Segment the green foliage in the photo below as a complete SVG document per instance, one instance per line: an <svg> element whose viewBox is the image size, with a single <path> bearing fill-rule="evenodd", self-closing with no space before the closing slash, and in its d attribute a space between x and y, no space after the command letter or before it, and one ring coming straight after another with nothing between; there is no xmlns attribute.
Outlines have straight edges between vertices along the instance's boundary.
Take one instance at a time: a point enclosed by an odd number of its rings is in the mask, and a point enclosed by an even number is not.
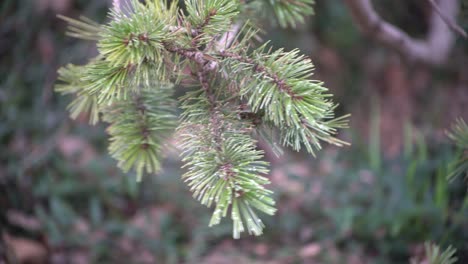
<svg viewBox="0 0 468 264"><path fill-rule="evenodd" d="M321 198L333 206L319 208L333 225L330 232L334 232L339 241L351 239L349 236L378 250L386 258L404 259L406 264L410 254L408 247L403 245L430 240L437 241L448 241L456 247L463 247L468 236L466 229L466 217L468 213L468 196L465 189L458 184L449 184L446 179L450 171L449 163L457 155L447 146L429 146L421 136L413 132L407 132L406 138L417 139L417 145L412 145L405 155L401 154L393 159L386 159L381 155L382 149L377 146L369 149L370 154L379 154L376 162L379 166L375 167L367 161L359 158L353 160L356 153L362 153L367 146L357 146L343 159L355 165L345 168L333 167L333 173L325 178ZM374 137L378 130L371 130L370 138ZM339 164L342 158L332 164ZM392 260L390 263L401 263Z"/></svg>
<svg viewBox="0 0 468 264"><path fill-rule="evenodd" d="M468 126L464 120L462 119L458 119L452 128L452 132L449 132L448 135L457 145L458 146L463 149L468 149Z"/></svg>
<svg viewBox="0 0 468 264"><path fill-rule="evenodd" d="M230 205L232 205L231 216L233 223L233 238L239 238L241 234L246 228L250 234L261 235L264 225L252 208L271 215L276 211L270 190L265 189L263 185L269 184L269 180L263 176L268 173L267 162L262 161L264 151L256 150L256 141L249 137L253 126L247 122L238 119L235 109L230 109L230 105L223 105L211 110L210 105L202 91L195 91L184 95L182 107L184 111L182 118L182 123L179 128L181 136L180 146L184 151L184 160L189 170L183 177L188 182L195 197L208 207L216 203L215 211L210 222L210 226L219 224L222 217L226 217ZM244 229L244 220L247 225Z"/></svg>
<svg viewBox="0 0 468 264"><path fill-rule="evenodd" d="M388 170L393 172L384 174L394 186L392 198L402 196L401 204L405 204L407 192L401 177L411 159L420 161L412 174L417 176L415 185L441 190L447 185L449 192L440 192L437 204L444 205L448 196L448 220L445 225L426 225L427 221L441 216L416 217L420 214L418 207L409 207L406 214L423 221L396 221L411 226L402 230L423 229L428 240L437 241L442 250L451 244L458 249L458 263L466 263L467 213L460 215L456 209L466 191L462 177L454 178L452 184L445 181L446 171L434 167L444 167L440 161L453 146L436 146L430 137L426 147L420 147L407 140L405 158L389 163L378 144L373 144L376 166L368 164L367 147L357 148L364 135L356 132L352 140L354 147L343 149L337 153L331 149L317 153L320 159L310 160L309 177L303 177L290 170L286 172L288 181L279 181L276 175L282 164L274 164L274 185L270 187L274 191L277 209L276 217L261 217L268 229L260 238L225 245L232 233L231 221L223 220L219 226L207 227L211 214L186 192L187 187L180 180L180 163L174 152L169 151L164 162L164 172L156 177L144 177L141 184L136 182L132 173L126 175L116 168L115 163L104 150L108 144L102 125L91 127L83 123L83 116L75 122L67 118L64 109L70 98L50 93L50 84L56 65L71 61L80 62L93 53L92 42L73 41L65 37L62 23L58 23L53 12L37 9L55 1L5 0L0 5L0 15L2 20L0 78L0 135L2 147L0 154L0 217L12 211L22 213L30 220L41 219L40 242L46 237L52 260L69 262L104 263L138 262L159 263L207 263L221 261L228 263L302 262L313 261L319 263L370 263L389 264L408 263L409 254L424 241L402 233L401 238L382 238L382 228L356 229L342 232L327 215L332 215L331 211L347 211L345 215L354 215L352 227L356 226L356 219L365 223L382 222L383 218L398 219L405 214L368 214L368 204L379 197L386 197L388 188L379 188L383 192L372 192L375 181L356 191L355 186L363 183L369 169ZM350 21L346 9L340 0L317 1L314 23L323 16L322 22L311 31L293 32L286 30L271 32L275 45L287 45L287 51L300 44L303 36L321 39L321 46L334 49L344 66L334 80L346 106L354 103L357 98L367 101L368 89L364 89L369 76L361 72L360 62L363 56L378 47L370 47ZM438 105L441 99L433 91L445 92L431 88L423 97L432 108L414 109L427 136L432 136L434 123L444 123ZM59 135L81 139L80 147L89 144L98 154L85 166L77 165L78 152L69 159L56 147L61 140ZM76 0L67 10L67 14L82 14L100 21L105 21L109 1ZM309 244L320 245L320 253L312 259L302 259L297 252ZM305 151L296 155L287 155L284 167L293 166L306 155ZM30 238L1 221L2 231L26 239ZM260 124L254 133L254 139L266 131L268 139L274 132L265 124ZM327 197L351 201L345 206L336 207ZM323 5L339 10L332 16L323 17L327 12ZM353 38L356 45L338 45L336 37L348 42ZM254 118L247 108L238 113L239 117ZM44 44L52 44L51 54L44 58ZM303 48L316 49L313 42L302 42ZM453 226L450 219L466 225L459 230ZM425 24L423 19L413 15L414 23ZM265 248L269 250L267 256L259 255ZM336 180L335 185L321 183ZM444 161L456 157L451 153ZM442 239L431 238L443 233ZM363 215L357 219L354 210ZM153 230L161 231L155 237ZM461 15L459 22L468 17ZM146 259L150 254L155 261ZM151 216L154 210L159 217Z"/></svg>
<svg viewBox="0 0 468 264"><path fill-rule="evenodd" d="M272 23L278 23L281 27L285 28L289 26L296 27L297 23L304 23L305 17L313 14L314 11L311 4L314 4L314 0L293 0L295 1L287 0L252 0L247 2L246 9L252 9L256 13L260 13L263 17L270 18L269 21Z"/></svg>
<svg viewBox="0 0 468 264"><path fill-rule="evenodd" d="M218 224L229 213L233 222L233 236L237 238L246 230L251 234L260 235L264 227L255 210L272 215L275 211L272 192L263 187L269 183L267 164L263 159L263 151L257 149L256 135L268 136L260 131L266 128L279 129L281 144L299 151L303 145L312 154L321 148L322 141L341 146L346 143L335 138L338 129L346 127L347 117L334 118L335 105L321 82L311 80L313 68L311 61L296 50L286 52L282 50L272 51L264 45L250 52L251 45L257 37L249 24L237 19L241 10L239 1L223 0L185 1L186 13L180 11L175 3L168 5L167 1L154 0L143 3L133 0L130 6L117 7L110 12L110 22L100 26L83 18L79 21L65 18L71 25L71 36L97 40L99 55L86 66L69 66L59 71L61 83L55 89L63 94L76 94L76 98L69 107L72 117L91 111L91 123L96 123L100 112L110 125L108 131L111 137L109 151L124 171L135 169L139 178L144 172L153 173L160 171L164 143L175 125L174 115L176 108L170 96L173 87L166 82L194 88L180 99L183 112L179 119L177 139L182 150L188 171L183 177L188 182L195 198L208 207L215 206L210 226ZM282 25L295 25L295 21L302 21L304 15L311 13L310 0L293 2L270 1ZM228 40L231 29L237 28L245 24L231 44Z"/></svg>
<svg viewBox="0 0 468 264"><path fill-rule="evenodd" d="M180 263L185 254L197 254L198 247L194 247L188 251L179 245L180 241L188 236L193 237L198 236L210 240L213 230L190 230L188 221L174 216L183 214L185 218L199 214L204 222L209 220L185 192L177 177L180 171L167 169L165 174L157 178L145 177L142 183L138 183L132 178L115 169L112 160L104 155L97 156L96 160L79 169L70 166L70 162L60 157L59 153L53 152L43 161L33 185L32 192L21 196L33 195L35 199L47 201L45 204L37 203L34 208L34 218L41 222L41 234L47 235L49 246L56 248L66 246L70 248L79 248L86 253L86 257L90 263L121 263L123 259L138 259L143 250L153 256L157 256L157 261L165 263ZM179 208L177 212L169 212L164 205L170 203ZM138 247L122 248L121 243L136 243ZM223 235L228 236L230 230L224 225ZM181 193L176 200L172 196L174 190ZM99 141L105 140L104 135L99 134ZM161 230L156 233L148 230ZM203 241L199 246L205 245Z"/></svg>
<svg viewBox="0 0 468 264"><path fill-rule="evenodd" d="M142 4L137 1L132 1L132 12L127 15L116 10L111 11L111 20L108 24L104 26L97 45L100 53L110 64L111 67L126 67L130 65L141 65L145 60L154 63L156 67L162 64L164 56L163 51L163 41L169 41L174 38L174 33L166 28L167 25L173 25L177 17L177 10L174 4L167 8L163 1L148 1L148 4ZM161 78L165 74L159 74Z"/></svg>
<svg viewBox="0 0 468 264"><path fill-rule="evenodd" d="M56 91L64 95L69 94L75 94L76 98L69 104L68 108L70 112L71 117L75 119L82 113L89 113L89 119L91 124L96 124L99 120L99 113L97 96L91 94L85 90L85 82L83 81L85 68L81 66L69 65L58 70L59 80L63 83L56 85Z"/></svg>
<svg viewBox="0 0 468 264"><path fill-rule="evenodd" d="M463 227L461 220L467 212L467 208L453 207L461 201L450 200L450 193L454 189L449 187L445 178L448 173L446 168L447 158L440 160L418 160L417 156L413 155L404 160L384 163L381 171L370 171L365 166L361 171L353 172L344 172L350 176L333 176L327 182L326 188L330 189L327 197L336 203L339 210L335 208L327 212L340 231L344 234L352 230L364 237L371 238L379 229L388 240L400 240L406 238L422 240L439 238L443 235L449 235L450 230L456 230ZM362 182L364 176L372 179L374 185L368 186ZM350 185L355 187L354 193L344 192ZM397 167L402 173L390 172L392 166ZM445 230L450 222L450 228L443 234L439 230ZM335 192L343 193L334 199ZM431 174L434 178L434 185L431 184ZM431 166L436 166L435 171ZM359 191L360 189L369 191Z"/></svg>
<svg viewBox="0 0 468 264"><path fill-rule="evenodd" d="M306 148L308 152L314 154L314 149L321 149L320 140L341 146L346 143L337 139L333 136L337 132L337 128L346 127L346 116L334 119L334 111L336 106L328 99L330 95L325 93L329 90L323 87L323 83L310 80L312 76L313 66L310 60L296 50L286 52L280 49L275 51L267 50L267 43L249 54L246 54L244 45L235 45L223 53L229 66L228 71L242 73L241 78L240 96L246 99L253 112L257 113L262 112L264 122L270 123L281 130L281 140L283 145L291 147L295 150L300 151L302 143Z"/></svg>
<svg viewBox="0 0 468 264"><path fill-rule="evenodd" d="M176 117L174 113L174 109L175 101L170 97L172 93L172 85L167 85L160 83L156 83L152 89L146 89L133 95L126 100L121 100L103 110L104 114L103 120L111 124L108 130L110 137L109 153L119 161L119 166L124 172L128 172L132 167L135 168L140 181L143 172L152 173L158 172L161 168L160 159L162 155L162 147L167 139L167 135L173 131L176 125Z"/></svg>
<svg viewBox="0 0 468 264"><path fill-rule="evenodd" d="M456 263L457 259L455 256L456 252L456 249L455 249L450 246L444 250L440 250L442 249L437 245L427 242L426 242L424 246L425 246L425 250L427 257L427 261L420 263L437 264L451 264ZM413 261L410 263L414 264L418 264L417 262Z"/></svg>
<svg viewBox="0 0 468 264"><path fill-rule="evenodd" d="M189 0L186 2L188 17L187 15L186 20L191 29L195 30L199 33L199 31L212 36L226 32L230 28L232 20L239 14L238 7L239 5L238 0L209 0L203 1L193 0Z"/></svg>
<svg viewBox="0 0 468 264"><path fill-rule="evenodd" d="M452 128L452 132L448 132L449 139L450 137L460 149L461 153L458 159L454 163L452 172L448 175L449 179L452 179L458 176L464 175L468 178L468 126L463 119L458 119Z"/></svg>

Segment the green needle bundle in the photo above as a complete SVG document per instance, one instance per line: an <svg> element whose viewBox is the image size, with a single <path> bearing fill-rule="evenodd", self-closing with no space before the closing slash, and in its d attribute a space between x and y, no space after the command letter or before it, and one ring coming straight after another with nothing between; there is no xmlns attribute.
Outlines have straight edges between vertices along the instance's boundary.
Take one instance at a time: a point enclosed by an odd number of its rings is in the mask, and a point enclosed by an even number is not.
<svg viewBox="0 0 468 264"><path fill-rule="evenodd" d="M297 51L272 50L266 43L255 49L254 44L258 38L257 22L244 19L254 12L272 17L282 26L293 26L312 13L311 0L266 0L246 1L222 0L186 0L183 12L176 4L161 0L129 1L125 4L114 7L109 14L109 21L102 26L84 17L78 20L63 18L70 24L68 35L97 42L99 55L83 66L69 65L59 70L59 83L55 89L62 94L74 94L74 99L68 108L73 119L82 113L89 113L91 123L95 124L101 119L109 124L110 145L108 150L124 171L135 170L139 179L145 173L155 173L160 171L165 142L176 131L178 145L181 149L187 172L182 176L197 199L203 204L215 209L209 225L216 225L229 214L233 222L233 236L238 239L243 231L256 235L262 234L264 226L258 215L258 211L271 215L275 213L275 204L268 186L268 164L264 159L264 152L257 147L257 139L262 138L269 142L277 142L298 151L303 147L312 154L321 148L321 142L326 142L340 146L346 143L336 138L337 129L346 127L347 116L334 118L336 105L322 82L312 80L313 66L310 60ZM182 86L189 88L185 95L177 100L172 97L174 89ZM178 115L178 103L182 113Z"/></svg>

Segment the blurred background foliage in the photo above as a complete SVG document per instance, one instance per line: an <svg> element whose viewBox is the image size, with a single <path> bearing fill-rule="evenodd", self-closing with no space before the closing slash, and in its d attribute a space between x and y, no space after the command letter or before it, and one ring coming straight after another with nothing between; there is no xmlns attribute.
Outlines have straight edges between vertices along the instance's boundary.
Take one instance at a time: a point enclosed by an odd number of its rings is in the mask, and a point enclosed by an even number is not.
<svg viewBox="0 0 468 264"><path fill-rule="evenodd" d="M342 104L337 111L353 114L351 128L341 136L353 143L352 147L340 149L328 147L315 160L302 153L288 152L279 159L267 153L273 166L271 176L279 210L275 216L266 218L267 230L261 238L247 237L233 242L229 222L214 228L207 227L211 212L194 201L180 178L182 171L176 150L170 150L162 174L146 176L141 184L136 184L135 175L124 175L108 155L105 128L89 126L85 116L71 122L65 109L70 100L53 93L57 67L69 63L83 63L96 52L93 44L65 37L65 23L56 18L57 13L72 17L83 15L104 23L109 1L77 0L2 0L0 6L0 256L14 263L354 263L408 263L410 259L424 259L424 241L434 241L445 249L449 244L457 248L458 263L468 263L468 199L465 178L459 177L449 183L446 179L453 169L453 160L463 154L446 135L446 131L458 116L468 121L468 45L465 39L459 39L446 66L435 68L405 64L397 55L363 36L353 23L348 11L340 0L316 0L314 16L295 29L266 28L266 39L272 39L274 46L292 49L298 47L316 63L316 78L323 80ZM375 6L385 19L397 25L413 36L422 36L427 29L425 0L402 1L376 0ZM458 23L468 30L468 4L464 2Z"/></svg>

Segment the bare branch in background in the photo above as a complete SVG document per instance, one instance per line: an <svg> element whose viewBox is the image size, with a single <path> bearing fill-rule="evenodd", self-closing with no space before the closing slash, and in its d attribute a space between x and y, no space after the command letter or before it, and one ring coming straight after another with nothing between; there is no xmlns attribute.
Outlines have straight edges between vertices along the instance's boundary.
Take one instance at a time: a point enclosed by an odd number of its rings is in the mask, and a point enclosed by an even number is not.
<svg viewBox="0 0 468 264"><path fill-rule="evenodd" d="M441 65L445 63L455 42L455 37L447 24L441 16L445 17L450 21L454 21L457 15L459 8L459 4L458 0L445 0L440 3L437 10L434 6L429 23L429 31L425 39L415 39L393 25L381 19L374 9L370 0L345 0L344 2L349 8L354 19L361 30L367 33L370 37L399 52L403 57L411 62L420 62L435 66Z"/></svg>
<svg viewBox="0 0 468 264"><path fill-rule="evenodd" d="M438 5L435 0L427 0L431 5L432 7L444 21L454 32L459 34L465 38L468 38L468 34L464 31L464 29L457 24L454 18L447 17L447 15L443 13L443 12Z"/></svg>
<svg viewBox="0 0 468 264"><path fill-rule="evenodd" d="M112 0L112 5L113 9L125 15L128 15L132 9L132 0Z"/></svg>
<svg viewBox="0 0 468 264"><path fill-rule="evenodd" d="M116 10L120 10L121 4L121 0L112 0L112 4L114 9Z"/></svg>

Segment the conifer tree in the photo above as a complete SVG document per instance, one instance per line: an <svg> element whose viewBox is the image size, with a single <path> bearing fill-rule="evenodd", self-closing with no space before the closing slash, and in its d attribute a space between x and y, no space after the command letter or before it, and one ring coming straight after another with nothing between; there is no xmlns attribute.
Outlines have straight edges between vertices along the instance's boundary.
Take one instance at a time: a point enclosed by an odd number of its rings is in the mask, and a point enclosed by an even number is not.
<svg viewBox="0 0 468 264"><path fill-rule="evenodd" d="M259 211L271 215L275 213L275 203L267 187L268 163L263 159L264 152L257 147L257 140L261 137L274 146L280 143L297 151L304 147L311 154L320 149L323 141L340 146L347 143L335 138L338 129L346 126L347 116L334 118L335 103L321 81L312 80L313 62L298 51L273 50L268 43L255 48L258 35L257 21L248 18L264 18L273 16L280 26L294 26L312 12L312 0L257 0L247 1L225 0L185 0L184 11L175 3L162 0L129 0L126 5L116 5L109 13L109 21L102 26L86 18L74 19L61 17L69 23L68 35L97 42L99 55L83 66L69 65L59 70L59 83L56 88L59 93L75 95L69 107L72 118L84 113L89 113L91 125L102 119L109 124L108 132L110 136L109 151L124 171L135 170L139 179L145 173L155 173L160 171L166 140L175 130L187 171L182 177L196 198L204 205L215 208L209 226L219 224L221 219L229 215L233 222L233 236L238 239L243 231L259 236L265 226L257 215ZM178 100L172 98L173 90L183 86L190 90ZM177 116L177 101L182 112Z"/></svg>

